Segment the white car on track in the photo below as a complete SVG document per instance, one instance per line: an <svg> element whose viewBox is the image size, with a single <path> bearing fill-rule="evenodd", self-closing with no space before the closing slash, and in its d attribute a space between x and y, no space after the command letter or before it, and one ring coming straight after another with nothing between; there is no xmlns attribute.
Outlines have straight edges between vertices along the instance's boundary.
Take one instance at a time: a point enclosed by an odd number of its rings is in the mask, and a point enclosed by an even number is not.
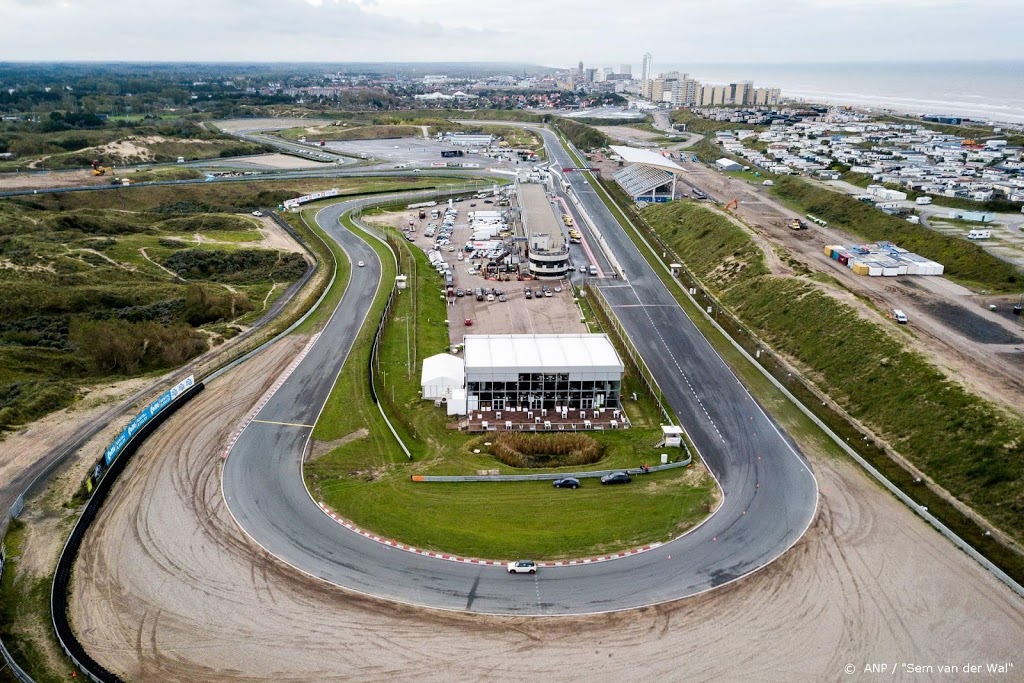
<svg viewBox="0 0 1024 683"><path fill-rule="evenodd" d="M532 560L517 560L508 563L507 567L508 573L512 574L523 573L535 574L537 570L537 564Z"/></svg>

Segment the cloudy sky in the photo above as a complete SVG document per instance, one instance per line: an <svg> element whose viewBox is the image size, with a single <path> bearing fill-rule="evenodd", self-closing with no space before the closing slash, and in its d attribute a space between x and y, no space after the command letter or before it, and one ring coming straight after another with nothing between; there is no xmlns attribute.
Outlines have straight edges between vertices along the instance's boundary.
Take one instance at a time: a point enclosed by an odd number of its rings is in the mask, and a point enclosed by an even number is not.
<svg viewBox="0 0 1024 683"><path fill-rule="evenodd" d="M1024 19L1024 0L648 0L645 4L593 0L0 0L0 61L116 60L121 61L499 61L564 66L580 61L597 66L639 62L642 52L651 51L659 63L1019 59Z"/></svg>

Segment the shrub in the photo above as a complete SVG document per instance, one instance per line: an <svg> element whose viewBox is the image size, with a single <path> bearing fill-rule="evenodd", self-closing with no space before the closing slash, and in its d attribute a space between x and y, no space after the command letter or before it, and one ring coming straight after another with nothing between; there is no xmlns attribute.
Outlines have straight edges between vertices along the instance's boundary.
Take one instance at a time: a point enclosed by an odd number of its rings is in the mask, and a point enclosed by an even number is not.
<svg viewBox="0 0 1024 683"><path fill-rule="evenodd" d="M74 320L70 329L70 341L99 371L107 373L135 374L141 371L179 365L206 350L207 344L204 336L185 325L165 326L155 322L132 323L124 320L116 319L103 321Z"/></svg>
<svg viewBox="0 0 1024 683"><path fill-rule="evenodd" d="M575 433L529 434L517 432L502 432L497 435L491 448L492 454L500 461L509 466L522 468L576 466L594 464L603 457L603 447L598 441L584 434Z"/></svg>
<svg viewBox="0 0 1024 683"><path fill-rule="evenodd" d="M299 278L305 271L307 264L299 253L286 254L263 249L214 250L188 249L176 252L167 258L163 265L187 279L201 279L237 283L250 283L268 280L277 281L291 281Z"/></svg>

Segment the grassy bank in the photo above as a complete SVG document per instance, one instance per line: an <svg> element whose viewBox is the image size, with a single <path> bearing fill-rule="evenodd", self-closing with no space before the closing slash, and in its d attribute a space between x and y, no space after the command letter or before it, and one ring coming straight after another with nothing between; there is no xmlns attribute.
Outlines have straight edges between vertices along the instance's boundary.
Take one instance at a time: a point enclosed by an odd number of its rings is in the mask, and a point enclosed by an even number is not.
<svg viewBox="0 0 1024 683"><path fill-rule="evenodd" d="M190 160L254 154L264 151L262 146L209 130L190 121L180 119L175 121L126 123L122 122L108 122L92 127L50 131L44 125L21 122L0 124L0 149L14 153L17 158L0 163L0 171L89 168L94 158L106 166L121 166L134 163L173 162L181 155Z"/></svg>
<svg viewBox="0 0 1024 683"><path fill-rule="evenodd" d="M301 127L287 129L274 133L285 139L293 141L305 136L310 142L321 140L339 141L400 138L407 137L422 137L422 129L416 125L360 125L356 124L350 125L345 124L339 126L331 125L311 128Z"/></svg>
<svg viewBox="0 0 1024 683"><path fill-rule="evenodd" d="M714 483L701 467L652 475L630 486L605 488L590 480L578 491L554 490L549 481L507 484L413 484L410 474L468 474L483 469L517 472L486 453L482 438L449 429L444 411L420 399L418 381L422 358L445 351L448 345L447 312L441 281L420 250L397 238L392 242L410 279L410 288L396 297L383 335L376 383L385 409L413 453L411 464L395 444L369 399L367 378L368 344L379 315L380 295L368 319L366 352L350 356L323 419L314 433L319 448L331 450L305 465L306 480L314 494L344 516L367 528L421 547L481 557L511 557L520 555L554 558L609 551L671 537L706 516L714 496ZM659 458L653 446L660 436L657 408L642 394L639 401L625 405L635 429L597 434L605 453L597 468L632 467ZM509 516L506 510L526 506L532 511L529 516ZM633 380L628 378L624 396L634 391ZM561 523L570 514L575 521L570 529Z"/></svg>
<svg viewBox="0 0 1024 683"><path fill-rule="evenodd" d="M728 130L748 129L752 130L758 128L758 126L743 123L725 122L709 120L695 114L687 110L677 110L671 112L670 118L672 123L686 124L686 131L699 134L709 135L713 136L716 132Z"/></svg>
<svg viewBox="0 0 1024 683"><path fill-rule="evenodd" d="M14 520L9 525L4 541L7 557L0 586L0 636L14 660L39 683L53 683L68 680L73 666L62 654L53 632L49 607L51 579L50 575L40 575L22 566L22 554L30 552L29 533L24 523ZM13 675L5 676L8 671L0 658L0 680L16 681Z"/></svg>
<svg viewBox="0 0 1024 683"><path fill-rule="evenodd" d="M800 278L775 278L766 272L759 253L745 232L724 218L693 203L681 202L645 210L644 219L692 272L769 345L793 360L854 418L868 426L935 481L1018 540L1024 539L1024 422L965 391L879 325L860 320L854 310L823 293L815 284Z"/></svg>
<svg viewBox="0 0 1024 683"><path fill-rule="evenodd" d="M606 148L612 141L605 135L591 126L577 122L571 119L555 117L551 124L578 149L583 151L595 148Z"/></svg>
<svg viewBox="0 0 1024 683"><path fill-rule="evenodd" d="M889 455L885 447L850 421L845 414L822 402L819 392L791 371L792 365L767 353L760 339L751 335L747 327L729 315L717 315L717 321L735 341L743 346L750 355L761 350L759 363L843 440L856 445L857 451L893 483L974 547L1020 582L1024 579L1024 557L991 536L986 528L960 512L937 491L926 485ZM679 281L674 280L662 266L660 249L669 250L669 245L660 246L659 238L624 195L611 199L615 192L622 193L613 183L597 183L599 196L624 227L627 233L690 318L743 381L752 394L801 446L838 457L847 457L842 450L739 352L704 316L702 309L685 296L683 288L695 287L698 299L706 299L704 285L692 277L685 265ZM1019 495L992 502L1003 519L1008 518L1019 527L1021 500ZM726 234L738 229L730 223L718 223ZM656 254L641 240L641 235L660 250ZM668 260L680 260L679 256L668 250ZM1008 447L1018 447L1018 443L1009 442Z"/></svg>
<svg viewBox="0 0 1024 683"><path fill-rule="evenodd" d="M899 246L941 263L945 266L945 275L970 287L997 292L1019 292L1024 275L1019 269L989 254L979 246L888 215L848 195L819 187L797 177L786 176L777 179L771 192L803 213L810 213L829 222L830 226L840 228L869 241L891 241Z"/></svg>
<svg viewBox="0 0 1024 683"><path fill-rule="evenodd" d="M301 277L307 267L300 254L257 248L264 241L254 217L225 213L130 212L105 209L51 210L13 199L0 205L0 257L6 266L0 272L5 296L0 301L0 430L27 422L74 402L82 385L173 369L241 331L240 325L258 318L288 284Z"/></svg>

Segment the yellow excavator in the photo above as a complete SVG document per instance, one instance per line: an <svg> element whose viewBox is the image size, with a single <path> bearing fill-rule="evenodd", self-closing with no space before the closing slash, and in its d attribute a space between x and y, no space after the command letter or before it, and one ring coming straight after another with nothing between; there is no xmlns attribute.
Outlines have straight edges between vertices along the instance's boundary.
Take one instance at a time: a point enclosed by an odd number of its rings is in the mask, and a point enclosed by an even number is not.
<svg viewBox="0 0 1024 683"><path fill-rule="evenodd" d="M113 175L114 171L114 167L112 166L106 167L102 166L99 160L92 160L92 176L103 176L108 174Z"/></svg>

